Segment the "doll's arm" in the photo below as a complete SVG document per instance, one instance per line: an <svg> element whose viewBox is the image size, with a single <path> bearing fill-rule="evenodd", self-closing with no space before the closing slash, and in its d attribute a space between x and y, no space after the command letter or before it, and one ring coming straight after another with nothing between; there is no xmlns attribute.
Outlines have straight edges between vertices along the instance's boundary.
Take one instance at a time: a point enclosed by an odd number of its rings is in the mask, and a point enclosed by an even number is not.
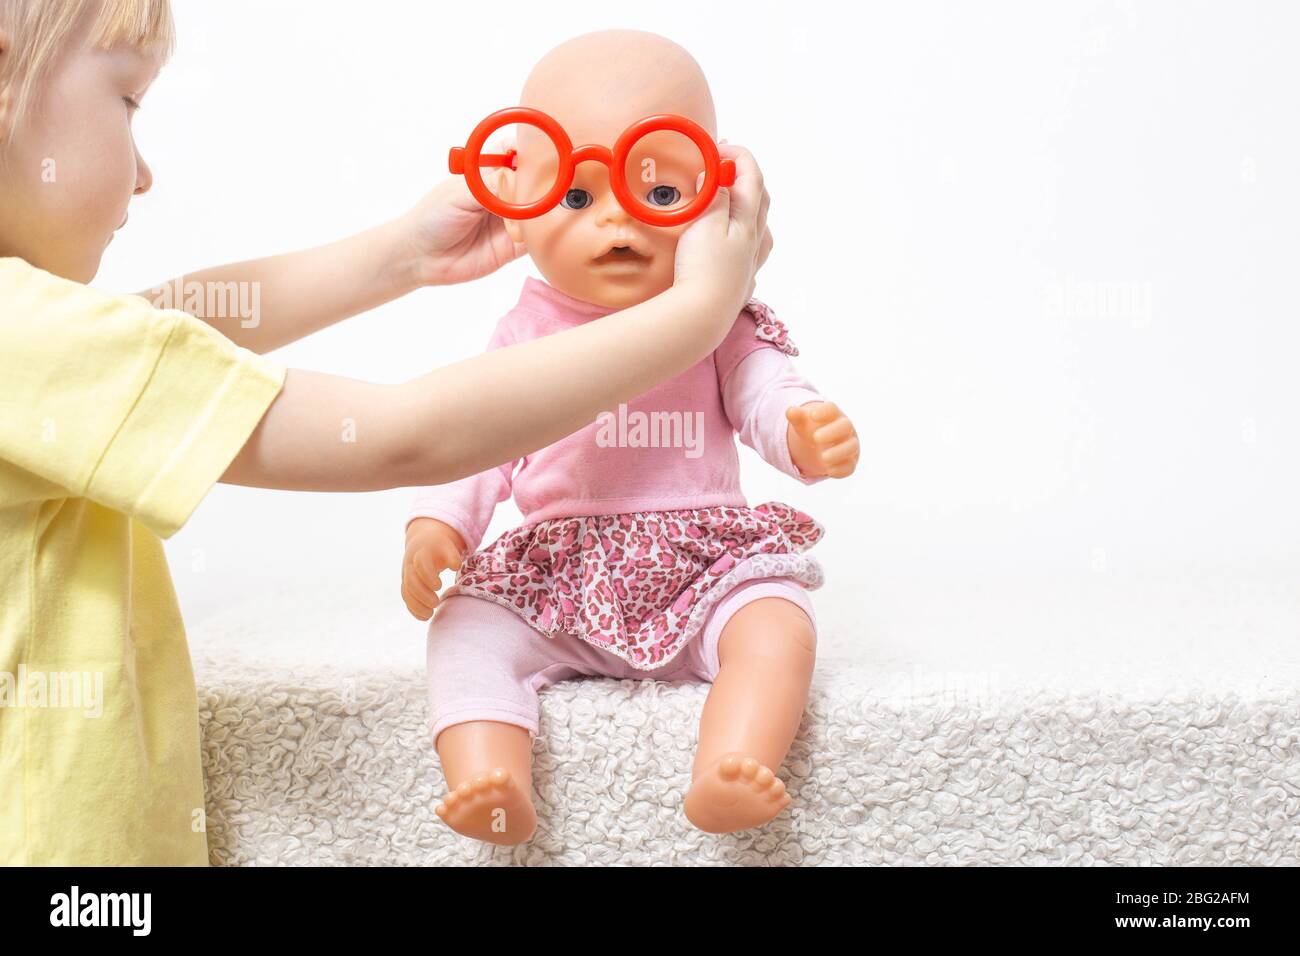
<svg viewBox="0 0 1300 956"><path fill-rule="evenodd" d="M461 537L466 553L476 551L490 523L496 506L510 497L512 490L512 477L516 462L510 462L496 468L444 485L425 487L418 490L407 520L408 525L417 519L426 518L438 520L454 529Z"/></svg>
<svg viewBox="0 0 1300 956"><path fill-rule="evenodd" d="M490 521L496 505L511 494L513 462L447 485L420 489L407 522L401 593L408 610L419 620L428 620L440 603L441 577L444 571L459 569L467 556L477 548Z"/></svg>
<svg viewBox="0 0 1300 956"><path fill-rule="evenodd" d="M748 354L722 384L724 410L742 442L752 448L772 466L806 484L814 484L826 478L825 474L805 475L792 458L789 437L790 423L786 415L787 409L825 400L808 380L802 377L787 356L775 348L761 347Z"/></svg>

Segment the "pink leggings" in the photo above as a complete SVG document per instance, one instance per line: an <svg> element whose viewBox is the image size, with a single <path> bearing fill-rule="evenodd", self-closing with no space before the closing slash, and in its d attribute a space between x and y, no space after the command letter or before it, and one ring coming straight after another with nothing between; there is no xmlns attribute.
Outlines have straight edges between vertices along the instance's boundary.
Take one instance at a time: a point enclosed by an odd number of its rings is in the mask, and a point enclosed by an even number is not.
<svg viewBox="0 0 1300 956"><path fill-rule="evenodd" d="M759 578L735 587L713 608L702 632L666 664L651 670L639 670L614 655L566 633L549 638L538 633L513 612L489 600L457 594L443 602L429 628L427 649L431 736L436 746L437 737L447 726L470 721L496 721L524 727L534 737L538 731L539 707L538 692L556 681L579 676L611 677L618 679L683 680L711 683L719 670L718 643L727 621L743 606L761 598L780 597L802 608L815 627L816 618L804 587L784 578Z"/></svg>

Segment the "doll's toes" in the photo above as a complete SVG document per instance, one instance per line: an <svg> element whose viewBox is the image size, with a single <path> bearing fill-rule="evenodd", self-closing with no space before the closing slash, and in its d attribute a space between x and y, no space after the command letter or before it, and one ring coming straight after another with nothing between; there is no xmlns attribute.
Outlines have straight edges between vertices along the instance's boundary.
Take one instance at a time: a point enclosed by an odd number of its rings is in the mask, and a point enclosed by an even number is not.
<svg viewBox="0 0 1300 956"><path fill-rule="evenodd" d="M727 833L762 825L780 813L791 801L784 784L771 770L755 759L741 754L727 754L696 776L686 797L684 811L689 821L699 829L713 833Z"/></svg>

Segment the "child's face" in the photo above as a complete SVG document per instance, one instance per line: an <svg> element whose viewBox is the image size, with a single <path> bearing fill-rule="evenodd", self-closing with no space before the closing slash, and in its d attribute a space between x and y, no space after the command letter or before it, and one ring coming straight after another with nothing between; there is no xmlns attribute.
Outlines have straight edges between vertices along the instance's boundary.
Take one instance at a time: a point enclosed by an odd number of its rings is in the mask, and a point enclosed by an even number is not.
<svg viewBox="0 0 1300 956"><path fill-rule="evenodd" d="M152 174L135 146L131 125L136 106L160 70L162 56L128 46L105 50L86 47L83 37L77 37L56 62L50 76L38 87L29 116L15 127L14 118L0 107L0 214L0 255L21 257L37 267L75 281L88 282L97 273L104 250L126 218L131 197L149 190Z"/></svg>

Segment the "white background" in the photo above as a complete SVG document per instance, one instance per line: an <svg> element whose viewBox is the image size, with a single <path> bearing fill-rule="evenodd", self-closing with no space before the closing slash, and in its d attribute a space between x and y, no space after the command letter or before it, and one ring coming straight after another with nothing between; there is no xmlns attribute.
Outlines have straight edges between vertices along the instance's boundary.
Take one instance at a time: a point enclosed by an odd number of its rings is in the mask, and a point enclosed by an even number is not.
<svg viewBox="0 0 1300 956"><path fill-rule="evenodd" d="M804 373L854 417L865 449L856 477L806 490L743 450L744 484L751 501L788 500L819 518L830 532L818 549L829 579L817 599L825 630L880 657L1044 647L1081 655L1230 645L1235 658L1295 653L1300 413L1295 269L1300 245L1298 8L1280 3L1132 3L516 2L479 5L371 0L366 3L177 0L180 46L135 122L157 181L111 249L97 284L129 292L193 268L320 244L402 212L445 174L445 156L486 113L514 103L531 64L560 40L616 25L663 32L693 52L712 82L722 136L753 149L769 181L776 248L757 290L791 328ZM374 618L420 642L423 626L403 617L397 587L408 491L366 495L294 495L218 487L168 548L189 623L292 596L367 594ZM284 364L396 382L479 351L533 266L526 259L475 285L424 291L275 354ZM502 507L490 535L513 525L518 512Z"/></svg>

